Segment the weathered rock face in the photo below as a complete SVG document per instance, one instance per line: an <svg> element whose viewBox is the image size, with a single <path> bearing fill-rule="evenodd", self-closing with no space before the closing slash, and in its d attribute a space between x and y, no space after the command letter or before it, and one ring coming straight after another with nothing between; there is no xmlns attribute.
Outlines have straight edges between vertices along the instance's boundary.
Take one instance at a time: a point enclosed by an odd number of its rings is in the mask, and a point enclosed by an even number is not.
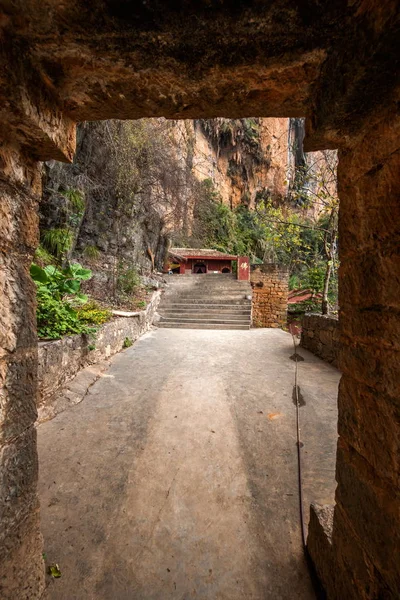
<svg viewBox="0 0 400 600"><path fill-rule="evenodd" d="M287 180L290 157L289 144L289 118L249 118L237 120L223 119L201 120L195 121L195 139L193 163L194 175L201 180L209 178L214 181L223 201L232 208L242 203L252 209L260 200L281 200L286 196L288 189Z"/></svg>
<svg viewBox="0 0 400 600"><path fill-rule="evenodd" d="M343 373L339 393L339 439L336 477L338 483L335 506L329 526L332 541L329 554L320 554L320 548L327 544L318 522L320 509L314 510L309 535L309 544L311 555L327 588L329 598L357 598L396 597L400 588L400 572L397 558L400 546L399 497L399 450L400 430L398 361L400 352L398 319L400 274L399 201L400 190L398 174L400 169L399 138L398 134L400 122L395 119L382 122L372 138L369 133L352 151L341 151L339 164L340 226L340 314L339 323L341 338L339 366Z"/></svg>
<svg viewBox="0 0 400 600"><path fill-rule="evenodd" d="M291 154L288 147L289 119L239 119L218 119L203 121L167 121L163 119L144 119L140 121L109 121L82 124L78 127L77 150L72 166L50 160L44 167L43 184L44 191L40 209L40 229L44 233L53 229L67 227L74 231L73 254L84 262L91 250L99 258L90 265L105 286L112 276L114 261L123 259L145 271L154 267L162 269L169 240L187 240L192 234L195 207L199 201L200 182L209 180L223 202L232 207L242 203L252 209L260 200L282 201L287 193L288 164ZM84 210L80 218L68 212L70 204L65 195L75 191L81 192L84 199Z"/></svg>
<svg viewBox="0 0 400 600"><path fill-rule="evenodd" d="M1 596L6 599L39 598L44 587L36 495L37 462L34 430L37 363L33 288L27 272L37 240L38 160L71 160L75 147L75 121L164 116L170 118L239 118L251 115L273 117L306 117L306 151L340 147L339 177L341 208L340 324L342 339L340 366L344 374L339 395L339 429L337 506L334 510L331 554L312 554L331 598L398 598L399 582L398 412L399 398L398 291L399 277L399 124L396 111L400 93L395 71L398 64L399 13L397 0L334 0L328 4L287 0L254 3L166 2L140 4L126 0L111 1L73 0L68 3L43 2L12 0L1 5L0 94L2 213L11 217L0 233L0 246L5 276L1 318L2 433L1 538L0 573ZM310 549L316 532L310 528ZM21 565L27 566L21 579Z"/></svg>
<svg viewBox="0 0 400 600"><path fill-rule="evenodd" d="M37 364L37 340L35 330L35 294L34 285L29 275L29 268L37 241L38 225L37 206L41 190L38 164L27 161L16 152L1 153L2 169L0 176L1 219L0 252L1 269L0 274L1 301L0 306L0 400L1 404L0 445L1 474L0 479L0 510L1 518L0 541L0 596L6 598L36 598L44 586L43 562L41 555L42 542L39 523L39 508L36 490L38 465L34 424L37 415L36 406ZM28 563L32 566L21 581L19 565Z"/></svg>

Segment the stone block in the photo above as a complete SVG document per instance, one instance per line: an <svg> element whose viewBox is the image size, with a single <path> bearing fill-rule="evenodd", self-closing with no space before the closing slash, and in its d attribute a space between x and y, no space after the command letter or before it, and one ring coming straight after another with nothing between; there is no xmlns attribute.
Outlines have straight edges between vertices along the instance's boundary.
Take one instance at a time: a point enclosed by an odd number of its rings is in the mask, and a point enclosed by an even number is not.
<svg viewBox="0 0 400 600"><path fill-rule="evenodd" d="M369 309L381 310L385 307L400 309L400 297L398 293L400 282L400 255L398 251L399 239L391 251L388 247L383 254L378 252L376 248L372 251L360 252L349 260L341 263L340 271L339 304L352 305L364 310Z"/></svg>
<svg viewBox="0 0 400 600"><path fill-rule="evenodd" d="M336 501L340 505L358 538L362 541L363 549L382 576L390 590L400 590L400 563L398 559L400 546L400 537L399 490L394 488L390 482L379 477L374 470L364 458L341 438L339 438L337 457L336 477L338 484L336 492Z"/></svg>
<svg viewBox="0 0 400 600"><path fill-rule="evenodd" d="M0 360L0 397L2 417L0 424L0 443L3 444L19 435L31 425L36 419L37 414L36 405L37 367L37 350L36 348L29 353L24 355L11 355Z"/></svg>
<svg viewBox="0 0 400 600"><path fill-rule="evenodd" d="M307 550L311 559L319 579L325 590L330 598L334 598L335 590L335 569L332 568L334 559L332 545L333 515L334 511L334 507L329 505L322 506L317 504L311 504L310 509L310 517L307 541Z"/></svg>
<svg viewBox="0 0 400 600"><path fill-rule="evenodd" d="M400 320L397 313L388 309L386 310L380 306L372 306L368 308L359 309L345 302L341 308L341 331L345 337L371 344L375 346L381 346L395 350L400 350Z"/></svg>
<svg viewBox="0 0 400 600"><path fill-rule="evenodd" d="M342 336L342 342L339 357L339 367L343 372L348 374L360 382L374 389L377 393L389 396L399 405L400 400L400 389L399 366L400 353L389 348L376 346L371 344L359 343L349 340Z"/></svg>
<svg viewBox="0 0 400 600"><path fill-rule="evenodd" d="M22 349L33 348L37 343L35 324L36 320L35 313L36 308L35 301L35 289L34 284L29 274L30 258L26 257L22 260L16 256L0 253L0 294L1 298L0 309L0 358L7 353Z"/></svg>
<svg viewBox="0 0 400 600"><path fill-rule="evenodd" d="M321 342L324 346L332 347L332 335L331 331L327 330L321 330L319 333L319 338Z"/></svg>
<svg viewBox="0 0 400 600"><path fill-rule="evenodd" d="M0 249L13 248L23 251L29 251L33 253L38 244L39 238L39 221L37 209L37 202L20 187L12 187L0 179L0 221L2 224L2 233L0 243Z"/></svg>
<svg viewBox="0 0 400 600"><path fill-rule="evenodd" d="M373 169L354 180L347 180L345 165L339 177L341 205L340 234L342 256L349 247L350 252L356 239L361 250L370 247L376 249L377 244L383 244L392 243L399 239L398 224L400 217L400 206L398 199L400 188L398 173L400 169L400 157L397 151L386 155L379 169ZM344 159L344 164L353 163L355 159L347 155ZM363 152L365 164L371 158ZM357 155L357 151L351 154Z"/></svg>
<svg viewBox="0 0 400 600"><path fill-rule="evenodd" d="M0 448L0 464L2 465L0 473L0 510L2 526L0 530L0 565L4 560L8 550L12 547L13 539L10 535L29 515L37 505L36 487L38 475L38 460L36 446L36 431L32 425L25 432L9 443Z"/></svg>
<svg viewBox="0 0 400 600"><path fill-rule="evenodd" d="M372 389L355 380L346 374L342 377L339 388L339 412L338 433L350 444L369 462L380 476L392 480L394 487L399 487L400 481L400 408L393 403L389 398L378 394Z"/></svg>
<svg viewBox="0 0 400 600"><path fill-rule="evenodd" d="M333 560L335 583L335 593L334 598L350 600L368 600L375 598L395 599L395 596L385 583L380 573L376 568L364 548L361 541L355 533L339 503L335 507L332 534Z"/></svg>
<svg viewBox="0 0 400 600"><path fill-rule="evenodd" d="M7 537L3 546L4 553L0 562L0 599L5 600L32 600L42 598L45 586L45 574L44 563L42 555L43 541L40 529L39 511L37 506L30 506L30 510L23 520L15 524L11 534Z"/></svg>

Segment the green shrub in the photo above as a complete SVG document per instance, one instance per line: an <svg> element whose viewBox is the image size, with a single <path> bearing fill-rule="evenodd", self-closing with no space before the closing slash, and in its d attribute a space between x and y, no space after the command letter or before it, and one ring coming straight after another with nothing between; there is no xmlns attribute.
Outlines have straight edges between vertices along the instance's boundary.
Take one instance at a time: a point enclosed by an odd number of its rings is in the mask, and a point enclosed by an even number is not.
<svg viewBox="0 0 400 600"><path fill-rule="evenodd" d="M30 271L37 288L37 325L39 338L58 339L65 335L84 333L94 333L95 329L90 327L78 318L77 304L84 304L88 297L80 292L81 282L90 278L92 274L90 270L82 268L79 263L69 265L64 269L59 269L53 265L48 265L44 269L33 263Z"/></svg>
<svg viewBox="0 0 400 600"><path fill-rule="evenodd" d="M56 228L52 229L46 230L42 232L42 245L46 250L59 259L63 257L71 249L73 241L73 234L71 230L67 228Z"/></svg>
<svg viewBox="0 0 400 600"><path fill-rule="evenodd" d="M60 193L67 198L73 211L74 212L81 215L83 214L85 208L84 193L79 190L70 188Z"/></svg>
<svg viewBox="0 0 400 600"><path fill-rule="evenodd" d="M127 337L124 340L123 344L123 348L128 348L132 346L133 344L133 342L131 338Z"/></svg>
<svg viewBox="0 0 400 600"><path fill-rule="evenodd" d="M78 318L81 322L94 325L100 325L108 321L112 318L112 313L110 310L102 308L95 300L90 300L82 306L77 309Z"/></svg>
<svg viewBox="0 0 400 600"><path fill-rule="evenodd" d="M306 286L310 288L314 292L321 292L323 288L324 282L325 271L325 267L323 264L319 264L312 267L308 269L305 275L305 282Z"/></svg>
<svg viewBox="0 0 400 600"><path fill-rule="evenodd" d="M41 266L46 266L53 263L55 261L55 257L47 250L41 245L39 245L35 253L35 259L40 265Z"/></svg>
<svg viewBox="0 0 400 600"><path fill-rule="evenodd" d="M98 259L100 255L100 251L99 250L96 246L92 245L86 245L83 251L84 256L89 259L96 260Z"/></svg>
<svg viewBox="0 0 400 600"><path fill-rule="evenodd" d="M37 323L38 337L48 339L58 339L66 335L86 333L87 334L94 333L95 330L79 320L77 312L70 303L53 297L52 294L44 289L38 289L37 296Z"/></svg>
<svg viewBox="0 0 400 600"><path fill-rule="evenodd" d="M292 303L288 304L288 313L296 313L317 312L321 312L321 303L317 300L307 300L297 303Z"/></svg>
<svg viewBox="0 0 400 600"><path fill-rule="evenodd" d="M44 269L35 264L31 265L30 273L38 288L48 290L56 299L63 300L67 296L72 296L74 302L83 303L87 301L87 296L80 293L81 282L92 278L92 271L84 268L78 263L73 263L62 269L58 268L53 265L48 265Z"/></svg>
<svg viewBox="0 0 400 600"><path fill-rule="evenodd" d="M122 263L120 263L118 270L118 275L117 284L118 290L124 294L132 294L140 285L140 277L137 270L134 266L128 266Z"/></svg>

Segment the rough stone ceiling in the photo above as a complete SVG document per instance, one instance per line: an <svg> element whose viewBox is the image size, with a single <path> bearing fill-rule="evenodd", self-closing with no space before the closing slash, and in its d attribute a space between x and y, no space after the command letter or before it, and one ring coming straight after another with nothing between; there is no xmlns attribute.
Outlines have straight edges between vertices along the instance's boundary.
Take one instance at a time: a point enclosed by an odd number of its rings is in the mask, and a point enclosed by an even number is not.
<svg viewBox="0 0 400 600"><path fill-rule="evenodd" d="M386 77L389 63L393 66L398 28L397 3L393 0L333 0L329 3L316 0L241 1L237 0L180 1L124 0L2 0L0 22L3 54L0 98L4 107L0 115L6 140L18 139L29 146L44 147L38 154L39 159L55 153L52 147L73 144L68 133L61 134L61 129L68 130L71 121L158 116L176 118L313 115L313 128L329 130L332 138L347 119L346 127L355 122L354 115L358 108L369 112L381 93L392 93L395 81ZM51 144L31 130L32 121L41 131L50 129ZM68 159L70 151L64 149L60 152Z"/></svg>

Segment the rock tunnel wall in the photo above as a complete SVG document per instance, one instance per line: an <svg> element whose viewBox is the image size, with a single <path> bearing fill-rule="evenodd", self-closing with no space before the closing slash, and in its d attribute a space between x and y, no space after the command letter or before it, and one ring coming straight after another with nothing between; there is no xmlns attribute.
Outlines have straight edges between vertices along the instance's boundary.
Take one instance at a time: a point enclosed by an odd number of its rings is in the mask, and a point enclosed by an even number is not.
<svg viewBox="0 0 400 600"><path fill-rule="evenodd" d="M400 588L400 565L398 559L400 544L399 487L400 414L399 409L399 307L400 265L399 248L400 194L399 120L383 120L373 136L368 135L350 151L341 150L339 163L340 227L340 272L339 276L340 328L339 367L343 374L339 389L339 404L336 506L330 508L313 507L308 542L310 553L328 593L328 598L340 599L397 598Z"/></svg>
<svg viewBox="0 0 400 600"><path fill-rule="evenodd" d="M286 324L287 312L289 270L284 267L280 267L274 264L267 263L262 265L251 268L250 279L252 290L252 326L257 327L278 328Z"/></svg>
<svg viewBox="0 0 400 600"><path fill-rule="evenodd" d="M0 212L1 223L0 246L1 273L0 278L1 301L0 306L0 336L1 340L0 361L1 414L0 441L1 448L0 507L1 520L0 535L0 598L37 598L43 589L44 577L37 488L38 464L34 423L37 417L36 402L37 378L37 340L35 326L35 289L29 274L29 269L38 240L38 221L37 206L41 193L40 165L28 160L17 151L3 152L1 153L0 190L1 197ZM22 579L20 567L23 563L30 565Z"/></svg>
<svg viewBox="0 0 400 600"><path fill-rule="evenodd" d="M253 3L229 2L216 9L208 3L187 2L184 9L175 2L141 4L133 12L131 2L103 3L73 0L67 5L46 0L39 12L35 1L3 3L1 11L1 150L0 159L1 211L0 251L2 278L0 375L2 383L0 512L0 596L6 600L30 600L42 597L44 581L37 489L37 456L35 431L37 378L37 350L34 291L28 271L38 239L37 203L41 195L39 160L71 160L75 150L75 125L76 121L164 116L175 119L258 116L297 117L307 115L305 146L307 152L339 147L340 247L341 268L339 273L341 341L339 366L343 373L339 394L339 439L336 476L338 482L335 509L324 512L327 523L332 513L328 554L314 551L321 519L312 520L308 547L331 600L399 598L399 560L399 322L400 244L398 79L393 75L398 65L399 14L396 0L318 4L293 2Z"/></svg>

